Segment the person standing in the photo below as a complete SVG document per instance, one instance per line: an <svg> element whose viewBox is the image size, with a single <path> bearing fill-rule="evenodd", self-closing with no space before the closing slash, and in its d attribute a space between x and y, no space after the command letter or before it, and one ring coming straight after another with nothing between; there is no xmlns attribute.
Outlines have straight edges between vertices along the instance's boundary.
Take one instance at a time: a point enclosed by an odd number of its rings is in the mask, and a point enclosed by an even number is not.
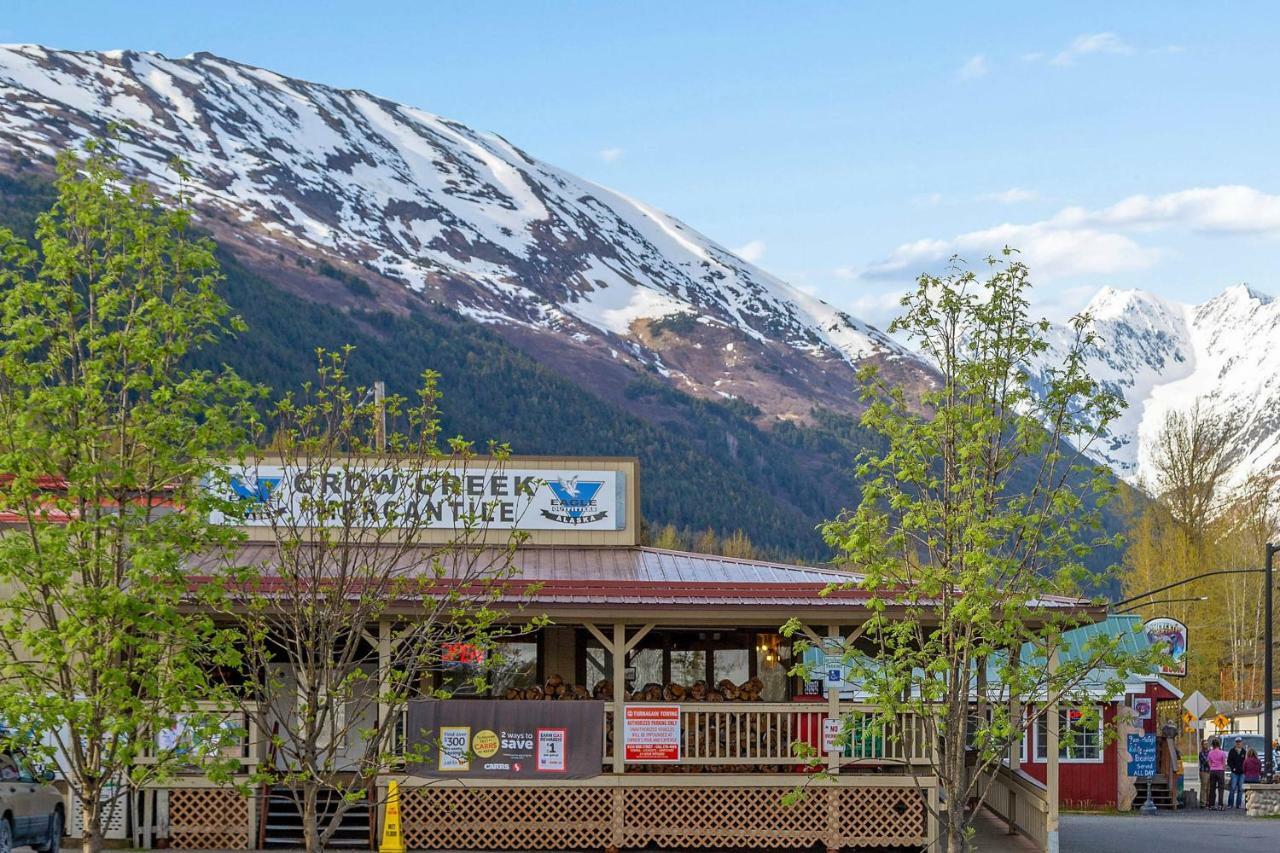
<svg viewBox="0 0 1280 853"><path fill-rule="evenodd" d="M1260 782L1262 770L1262 762L1256 750L1249 749L1244 761L1244 783L1251 784Z"/></svg>
<svg viewBox="0 0 1280 853"><path fill-rule="evenodd" d="M1230 779L1228 797L1228 809L1243 809L1244 762L1247 755L1242 738L1237 737L1227 757L1227 762L1230 773Z"/></svg>
<svg viewBox="0 0 1280 853"><path fill-rule="evenodd" d="M1211 743L1211 748L1207 756L1207 761L1209 768L1210 809L1223 810L1223 803L1224 774L1227 766L1227 752L1221 749L1221 743L1218 738L1214 738Z"/></svg>
<svg viewBox="0 0 1280 853"><path fill-rule="evenodd" d="M1199 775L1200 784L1199 791L1200 806L1207 809L1211 804L1209 797L1210 793L1210 770L1208 761L1209 745L1208 741L1202 739L1198 755Z"/></svg>

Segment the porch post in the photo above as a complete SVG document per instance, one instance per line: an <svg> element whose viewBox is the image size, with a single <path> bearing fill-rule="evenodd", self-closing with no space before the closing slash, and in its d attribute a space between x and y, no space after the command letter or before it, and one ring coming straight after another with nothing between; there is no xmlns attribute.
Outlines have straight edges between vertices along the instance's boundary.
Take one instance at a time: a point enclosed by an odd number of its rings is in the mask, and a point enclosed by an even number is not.
<svg viewBox="0 0 1280 853"><path fill-rule="evenodd" d="M1020 760L1021 744L1025 742L1030 750L1027 730L1023 726L1023 712L1020 696L1012 689L1009 696L1009 715L1011 727L1015 726L1021 737L1010 740L1008 747L1008 764L1010 772L1016 774L1020 768ZM1016 834L1015 809L1012 801L1006 805L1007 831L1010 835ZM1020 664L1021 644L1015 644L1009 651L1011 668L1016 670ZM1010 786L1010 798L1014 798L1013 788Z"/></svg>
<svg viewBox="0 0 1280 853"><path fill-rule="evenodd" d="M1059 733L1059 716L1058 695L1050 695L1047 684L1046 697L1049 702L1047 709L1047 725L1046 784L1047 808L1046 821L1047 853L1058 853L1059 847ZM1048 669L1050 674L1056 673L1059 659L1056 647L1049 656Z"/></svg>
<svg viewBox="0 0 1280 853"><path fill-rule="evenodd" d="M381 619L378 624L378 671L377 688L379 692L378 717L379 727L387 722L391 711L390 705L386 700L390 685L390 671L392 664L392 624ZM375 830L379 838L384 823L386 802L382 789L383 781L376 777L373 781L373 789L370 793L376 824ZM394 730L390 735L392 745L396 744L396 736ZM403 749L408 745L403 743L399 745Z"/></svg>
<svg viewBox="0 0 1280 853"><path fill-rule="evenodd" d="M626 650L625 623L615 622L613 626L612 661L613 703L613 774L625 774L624 721L625 695L625 660Z"/></svg>
<svg viewBox="0 0 1280 853"><path fill-rule="evenodd" d="M828 715L829 719L840 720L839 704L840 700L840 682L833 684L827 681ZM825 668L825 655L828 651L839 647L841 640L840 625L828 625L827 633L828 641L824 650L824 670ZM841 757L841 750L836 750L827 754L827 764L829 772L834 773L838 770ZM824 732L819 732L819 749L825 739Z"/></svg>

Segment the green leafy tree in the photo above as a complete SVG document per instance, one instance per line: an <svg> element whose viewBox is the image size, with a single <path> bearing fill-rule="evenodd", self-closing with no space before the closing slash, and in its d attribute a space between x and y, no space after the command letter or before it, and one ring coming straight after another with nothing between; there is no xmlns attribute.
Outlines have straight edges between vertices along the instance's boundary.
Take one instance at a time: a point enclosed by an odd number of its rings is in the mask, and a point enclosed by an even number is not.
<svg viewBox="0 0 1280 853"><path fill-rule="evenodd" d="M302 842L308 851L328 850L345 814L357 807L373 807L378 777L432 758L439 747L400 727L409 700L484 692L525 663L502 655L503 639L540 628L546 619L520 615L522 593L507 584L516 574L515 549L528 535L495 522L502 511L497 500L466 484L486 477L503 479L510 448L492 443L479 452L472 443L441 434L437 374L427 372L415 397L381 396L349 379L350 347L339 353L319 352L318 379L277 402L269 416L274 431L268 449L238 475L266 490L276 477L283 480L256 505L256 538L268 544L261 559L238 557L223 567L216 609L225 623L234 625L243 657L237 694L269 747L271 760L254 781L276 785L276 795L291 798L302 818Z"/></svg>
<svg viewBox="0 0 1280 853"><path fill-rule="evenodd" d="M1006 249L1002 258L989 259L990 275L984 279L957 265L942 277L922 275L890 330L907 338L939 368L938 384L924 396L923 412L866 373L868 406L861 424L883 439L882 449L862 455L857 469L863 487L858 504L824 526L825 539L863 579L849 584L869 591L872 614L859 645L845 654L851 677L873 696L884 732L900 713L916 715L934 744L925 780L936 778L948 806L938 812L943 850L967 850L974 804L982 804L994 772L1049 704L1083 702L1077 694L1087 674L1101 664L1115 668L1110 687L1117 689L1130 668L1149 665L1122 655L1115 641L1099 637L1084 654L1050 667L1065 631L1093 618L1080 607L1044 607L1046 596L1074 594L1084 576L1082 558L1107 541L1098 531L1099 508L1111 495L1110 480L1083 455L1119 412L1119 401L1089 376L1083 354L1090 343L1087 317L1076 317L1059 365L1038 372L1050 325L1029 318L1027 268ZM1014 718L1009 698L1037 702L1031 713Z"/></svg>
<svg viewBox="0 0 1280 853"><path fill-rule="evenodd" d="M156 749L156 734L179 725L193 738L211 737L214 721L197 716L197 700L209 698L204 673L209 666L236 660L209 619L183 612L185 559L230 544L233 532L208 520L216 503L197 485L208 455L232 450L245 439L253 389L233 374L184 369L184 358L237 326L217 291L219 271L209 242L191 235L187 206L161 207L144 185L125 182L104 144L90 143L87 160L64 154L57 163L56 203L38 219L34 246L0 229L0 596L0 719L9 726L4 736L40 751L45 762L56 762L84 809L85 850L101 849L105 821L130 786L161 778L188 759L182 747Z"/></svg>

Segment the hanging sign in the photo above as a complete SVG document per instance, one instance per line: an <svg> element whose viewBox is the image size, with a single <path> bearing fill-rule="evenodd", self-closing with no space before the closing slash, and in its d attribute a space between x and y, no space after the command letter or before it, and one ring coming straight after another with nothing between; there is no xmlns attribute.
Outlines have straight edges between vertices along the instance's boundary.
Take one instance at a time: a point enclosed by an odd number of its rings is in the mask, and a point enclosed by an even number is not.
<svg viewBox="0 0 1280 853"><path fill-rule="evenodd" d="M1132 706L1137 720L1145 721L1152 719L1153 713L1153 701L1151 697L1142 696L1138 696L1133 699Z"/></svg>
<svg viewBox="0 0 1280 853"><path fill-rule="evenodd" d="M1187 626L1176 619L1161 617L1147 621L1144 625L1144 630L1150 643L1154 645L1163 645L1171 660L1162 664L1160 671L1162 675L1179 676L1186 676L1186 658L1188 647L1188 633Z"/></svg>
<svg viewBox="0 0 1280 853"><path fill-rule="evenodd" d="M1127 768L1127 775L1133 777L1153 777L1156 773L1156 763L1157 745L1156 734L1137 734L1129 733L1126 739L1126 747L1129 757Z"/></svg>
<svg viewBox="0 0 1280 853"><path fill-rule="evenodd" d="M624 758L627 763L673 763L680 761L681 723L679 705L626 705L624 709Z"/></svg>

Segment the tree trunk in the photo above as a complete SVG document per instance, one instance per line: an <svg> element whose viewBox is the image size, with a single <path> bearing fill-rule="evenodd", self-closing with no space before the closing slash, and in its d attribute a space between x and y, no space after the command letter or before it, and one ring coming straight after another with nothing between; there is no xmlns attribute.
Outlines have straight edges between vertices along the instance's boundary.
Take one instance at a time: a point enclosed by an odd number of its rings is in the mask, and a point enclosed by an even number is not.
<svg viewBox="0 0 1280 853"><path fill-rule="evenodd" d="M86 785L83 789L82 808L83 830L82 853L100 853L104 848L104 841L102 827L102 814L103 804L101 800L101 788L96 785Z"/></svg>
<svg viewBox="0 0 1280 853"><path fill-rule="evenodd" d="M319 829L318 800L318 784L313 781L305 781L303 785L303 827L305 848L308 853L320 853L323 849L321 842Z"/></svg>

